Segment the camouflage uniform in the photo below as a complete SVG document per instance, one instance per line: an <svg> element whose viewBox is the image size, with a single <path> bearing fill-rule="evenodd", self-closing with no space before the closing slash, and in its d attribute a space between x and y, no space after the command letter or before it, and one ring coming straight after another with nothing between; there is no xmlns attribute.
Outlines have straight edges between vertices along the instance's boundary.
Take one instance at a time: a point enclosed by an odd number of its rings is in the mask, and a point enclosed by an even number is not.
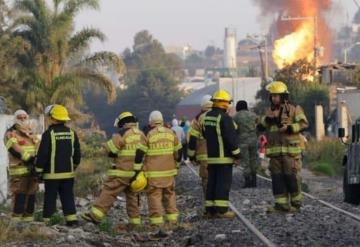
<svg viewBox="0 0 360 247"><path fill-rule="evenodd" d="M238 125L237 132L237 137L240 149L242 154L241 157L241 163L244 168L245 187L256 187L256 174L258 166L257 155L257 145L256 122L257 117L256 114L247 110L240 110L234 117L234 122Z"/></svg>

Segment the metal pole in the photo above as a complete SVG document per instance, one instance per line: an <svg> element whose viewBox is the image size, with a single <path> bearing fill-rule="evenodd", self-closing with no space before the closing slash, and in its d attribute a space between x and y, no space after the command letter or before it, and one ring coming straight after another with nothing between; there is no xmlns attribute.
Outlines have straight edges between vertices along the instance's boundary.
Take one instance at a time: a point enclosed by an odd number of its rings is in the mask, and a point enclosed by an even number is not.
<svg viewBox="0 0 360 247"><path fill-rule="evenodd" d="M267 41L268 36L266 35L264 36L264 40L265 48L264 46L265 54L265 77L266 81L268 77L269 79L269 64L268 49L268 39Z"/></svg>

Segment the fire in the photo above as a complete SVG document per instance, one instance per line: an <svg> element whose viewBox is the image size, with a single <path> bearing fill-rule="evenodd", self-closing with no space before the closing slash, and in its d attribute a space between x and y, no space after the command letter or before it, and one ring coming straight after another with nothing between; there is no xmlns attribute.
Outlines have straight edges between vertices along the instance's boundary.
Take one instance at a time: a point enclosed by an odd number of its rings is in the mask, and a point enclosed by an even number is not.
<svg viewBox="0 0 360 247"><path fill-rule="evenodd" d="M262 6L264 13L269 13L276 10L279 14L279 17L276 23L276 33L273 34L278 38L274 41L273 60L277 67L281 69L288 65L291 65L299 60L304 59L310 62L314 61L314 50L320 50L325 52L322 54L317 54L316 61L318 65L329 61L331 56L331 33L325 17L326 12L331 9L332 0L278 0L274 1L262 0L254 0ZM281 16L286 16L285 18Z"/></svg>
<svg viewBox="0 0 360 247"><path fill-rule="evenodd" d="M309 22L305 22L300 25L298 30L286 36L275 41L273 55L273 59L278 68L281 69L288 65L292 64L297 61L301 59L305 59L310 62L314 59L314 25Z"/></svg>

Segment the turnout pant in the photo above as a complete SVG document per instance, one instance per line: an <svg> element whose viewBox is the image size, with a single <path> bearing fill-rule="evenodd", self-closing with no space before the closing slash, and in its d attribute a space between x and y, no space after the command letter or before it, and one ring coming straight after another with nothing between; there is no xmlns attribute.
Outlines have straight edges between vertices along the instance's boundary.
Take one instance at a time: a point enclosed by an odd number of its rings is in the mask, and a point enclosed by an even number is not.
<svg viewBox="0 0 360 247"><path fill-rule="evenodd" d="M97 221L101 221L105 217L107 213L111 208L116 200L116 197L122 192L124 192L126 197L126 206L127 212L129 219L129 223L132 224L137 225L141 224L140 212L139 207L139 194L131 192L128 181L129 183L130 179L124 179L116 177L109 177L104 184L100 196L96 200L93 206L90 211L91 217Z"/></svg>
<svg viewBox="0 0 360 247"><path fill-rule="evenodd" d="M289 201L292 206L299 207L301 204L302 197L301 190L301 179L300 175L301 167L301 162L300 157L295 157L287 155L283 155L279 156L273 157L270 160L270 164L269 169L271 173L272 181L272 186L273 192L275 199L275 203L286 207L289 206Z"/></svg>
<svg viewBox="0 0 360 247"><path fill-rule="evenodd" d="M56 205L57 195L59 194L63 212L65 219L67 223L76 222L77 220L73 189L74 185L74 181L73 177L68 179L44 180L45 189L44 202L43 215L44 221L48 221L51 217L56 211Z"/></svg>
<svg viewBox="0 0 360 247"><path fill-rule="evenodd" d="M202 186L204 195L205 198L206 196L206 192L208 180L208 168L207 170L208 165L206 160L202 161L198 161L199 165L200 165L199 174L201 178L202 182Z"/></svg>
<svg viewBox="0 0 360 247"><path fill-rule="evenodd" d="M26 221L33 221L33 215L35 208L35 195L38 190L38 183L35 177L28 176L24 176L22 177L12 177L10 180L10 189L12 196L12 217L16 219L20 219Z"/></svg>
<svg viewBox="0 0 360 247"><path fill-rule="evenodd" d="M147 191L149 211L150 215L150 224L155 225L164 224L163 214L165 210L167 221L175 223L178 219L178 210L176 205L175 182L171 186L164 188L155 187L151 185Z"/></svg>
<svg viewBox="0 0 360 247"><path fill-rule="evenodd" d="M212 214L220 213L221 214L228 212L229 202L229 195L231 187L232 180L232 176L233 164L208 164L208 179L205 204L206 212Z"/></svg>

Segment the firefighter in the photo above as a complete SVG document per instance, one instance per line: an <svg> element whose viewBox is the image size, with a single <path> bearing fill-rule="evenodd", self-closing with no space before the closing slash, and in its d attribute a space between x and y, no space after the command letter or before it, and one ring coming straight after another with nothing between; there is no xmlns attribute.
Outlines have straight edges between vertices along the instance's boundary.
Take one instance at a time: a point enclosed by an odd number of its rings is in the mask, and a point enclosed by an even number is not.
<svg viewBox="0 0 360 247"><path fill-rule="evenodd" d="M145 138L143 132L137 128L137 119L131 112L123 112L115 119L114 127L119 128L119 133L113 135L111 140L106 143L105 147L109 157L113 159L113 163L112 167L108 172L108 177L103 186L101 193L88 213L83 214L82 216L85 220L93 222L97 224L100 223L115 202L117 195L124 191L126 198L126 206L129 219L129 226L132 227L139 226L141 222L139 207L139 192L146 187L146 180L141 180L144 182L137 188L133 188L134 184L132 182L137 176L143 165L134 165L135 154L137 147Z"/></svg>
<svg viewBox="0 0 360 247"><path fill-rule="evenodd" d="M170 223L176 223L178 219L178 210L176 206L175 183L175 177L177 174L177 170L181 161L182 148L181 144L173 131L165 127L162 114L158 111L154 111L150 114L149 121L151 128L146 137L146 144L140 144L136 153L135 163L139 165L144 162L144 168L145 174L148 180L148 185L147 192L150 217L150 224L155 226L164 224L163 212L166 212L166 220Z"/></svg>
<svg viewBox="0 0 360 247"><path fill-rule="evenodd" d="M203 135L206 140L207 145L208 163L208 180L205 205L206 210L205 217L234 218L235 216L234 212L229 211L229 196L232 180L232 171L234 163L238 164L238 160L240 157L240 151L236 139L236 126L232 119L227 113L232 101L230 94L224 90L217 90L212 97L213 105L210 111L206 112L202 120Z"/></svg>
<svg viewBox="0 0 360 247"><path fill-rule="evenodd" d="M208 178L207 163L207 150L206 141L203 136L202 133L201 123L201 119L204 115L204 113L210 110L213 104L211 100L212 96L210 95L206 95L202 98L201 105L201 110L200 112L191 123L191 128L189 133L190 137L189 138L188 155L191 161L195 161L195 163L200 165L199 174L202 180L202 184L204 196L205 198Z"/></svg>
<svg viewBox="0 0 360 247"><path fill-rule="evenodd" d="M246 101L241 100L237 102L236 109L237 113L234 117L234 120L237 125L237 136L240 149L242 154L241 157L241 163L244 168L244 178L245 182L243 188L251 188L256 187L256 176L258 166L257 155L257 138L256 127L257 117L255 113L249 111L248 106Z"/></svg>
<svg viewBox="0 0 360 247"><path fill-rule="evenodd" d="M266 149L266 154L270 159L269 169L271 173L273 193L275 198L275 206L270 208L268 212L278 211L285 212L300 210L302 200L300 170L301 172L301 156L300 137L299 133L303 130L308 127L308 121L301 107L290 103L288 89L284 82L276 81L269 84L267 88L270 94L271 107L267 110L258 127L261 130L266 130L268 133L268 143Z"/></svg>
<svg viewBox="0 0 360 247"><path fill-rule="evenodd" d="M36 177L34 173L34 162L36 151L39 141L37 137L33 134L29 124L29 115L23 110L17 110L14 115L14 125L5 132L5 145L9 153L9 162L8 173L10 177L10 189L12 196L12 206L13 204L12 215L13 219L25 221L33 221L33 216L35 204L35 195L38 190L38 185Z"/></svg>
<svg viewBox="0 0 360 247"><path fill-rule="evenodd" d="M79 140L75 132L64 124L70 120L67 109L61 105L53 105L50 109L48 116L49 127L43 134L37 156L36 165L36 170L39 175L44 181L45 188L43 212L43 218L45 222L49 222L50 218L56 211L56 203L57 195L59 194L67 226L76 226L78 223L75 206L73 188L74 184L75 170L80 163L81 157Z"/></svg>

